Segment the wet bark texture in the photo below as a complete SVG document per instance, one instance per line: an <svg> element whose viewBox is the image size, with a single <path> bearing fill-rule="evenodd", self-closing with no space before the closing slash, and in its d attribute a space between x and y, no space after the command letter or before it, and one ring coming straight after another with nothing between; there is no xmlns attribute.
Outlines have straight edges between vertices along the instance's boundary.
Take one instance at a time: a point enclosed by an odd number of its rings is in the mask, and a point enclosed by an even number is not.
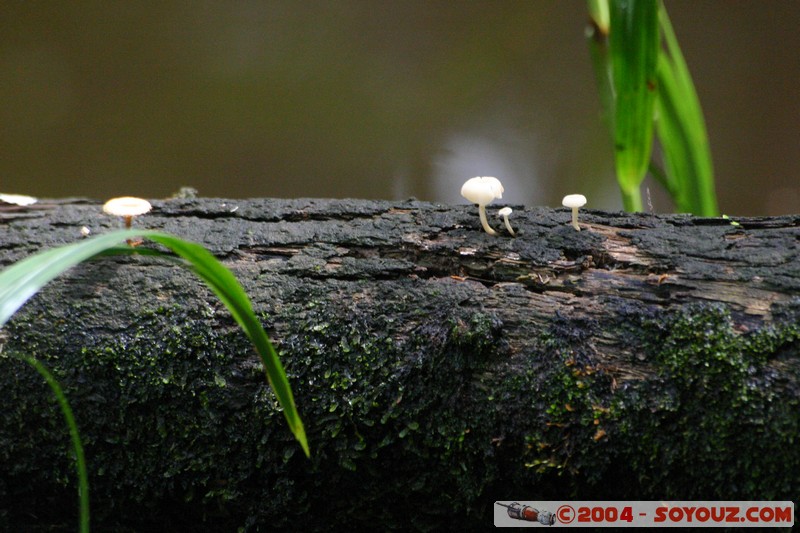
<svg viewBox="0 0 800 533"><path fill-rule="evenodd" d="M516 208L511 220L519 235L510 237L489 209L498 237L483 233L474 206L445 206L414 201L177 199L154 202L154 212L136 220L134 226L165 231L205 245L238 276L282 357L309 435L313 458L306 459L290 435L268 388L258 359L221 304L186 270L143 256L105 258L77 267L42 291L2 330L0 367L0 526L72 528L77 506L66 429L42 379L12 355L25 352L37 356L56 374L70 399L87 448L96 529L261 530L274 527L329 530L337 525L388 528L490 527L493 501L576 499L790 499L800 493L800 216L728 220L587 211L581 215L582 231L571 229L567 209ZM7 265L37 251L81 239L83 225L96 234L121 226L90 201L65 201L23 208L0 207L0 263Z"/></svg>

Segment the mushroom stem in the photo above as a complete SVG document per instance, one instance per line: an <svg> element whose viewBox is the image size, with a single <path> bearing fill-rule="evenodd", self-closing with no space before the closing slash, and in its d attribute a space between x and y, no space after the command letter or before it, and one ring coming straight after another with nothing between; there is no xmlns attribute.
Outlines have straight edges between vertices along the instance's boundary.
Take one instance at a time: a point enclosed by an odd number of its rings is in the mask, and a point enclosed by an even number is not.
<svg viewBox="0 0 800 533"><path fill-rule="evenodd" d="M572 224L573 228L577 231L580 231L581 229L578 224L578 214L579 208L577 207L573 207L572 210Z"/></svg>
<svg viewBox="0 0 800 533"><path fill-rule="evenodd" d="M503 217L505 225L509 233L513 236L515 236L515 233L510 223L508 216L507 215Z"/></svg>
<svg viewBox="0 0 800 533"><path fill-rule="evenodd" d="M125 226L126 229L130 229L132 225L132 222L133 216L129 215L127 215L122 218L124 218Z"/></svg>
<svg viewBox="0 0 800 533"><path fill-rule="evenodd" d="M479 205L479 214L481 223L483 228L488 234L492 235L496 235L496 231L491 228L488 223L486 212L485 205Z"/></svg>
<svg viewBox="0 0 800 533"><path fill-rule="evenodd" d="M498 215L502 217L504 221L505 226L507 230L511 236L515 236L515 232L511 226L509 219L509 217L514 211L509 207L504 207L498 211Z"/></svg>

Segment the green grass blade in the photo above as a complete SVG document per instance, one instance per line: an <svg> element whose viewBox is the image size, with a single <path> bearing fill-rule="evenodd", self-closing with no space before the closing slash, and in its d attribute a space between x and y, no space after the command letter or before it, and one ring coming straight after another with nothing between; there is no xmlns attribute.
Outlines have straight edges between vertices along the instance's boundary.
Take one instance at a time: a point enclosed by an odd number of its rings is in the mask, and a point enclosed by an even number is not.
<svg viewBox="0 0 800 533"><path fill-rule="evenodd" d="M609 44L615 105L612 119L617 177L626 211L640 211L642 207L639 187L646 174L652 150L654 110L657 82L656 72L659 47L658 6L657 0L609 0L610 33Z"/></svg>
<svg viewBox="0 0 800 533"><path fill-rule="evenodd" d="M704 216L719 216L714 185L713 168L705 123L696 90L667 13L662 4L659 10L659 21L667 50L660 52L658 62L658 77L659 89L656 103L657 113L656 130L664 153L665 169L669 180L674 186L673 199L678 210Z"/></svg>
<svg viewBox="0 0 800 533"><path fill-rule="evenodd" d="M609 11L608 0L587 0L590 17L590 24L587 30L587 35L590 54L599 94L602 112L602 118L613 134L613 127L610 120L614 115L614 95L611 60L610 61L608 40L609 32Z"/></svg>
<svg viewBox="0 0 800 533"><path fill-rule="evenodd" d="M40 253L19 262L0 273L0 327L5 324L18 309L47 283L68 269L95 256L106 253L130 253L130 248L119 248L120 243L128 239L145 237L164 245L185 260L193 271L204 281L228 308L237 322L252 341L264 363L267 378L278 399L290 428L306 454L310 454L304 427L296 408L292 392L282 365L268 337L254 313L249 299L232 273L203 247L160 232L140 230L123 230L101 235ZM153 250L141 249L141 253L153 254Z"/></svg>
<svg viewBox="0 0 800 533"><path fill-rule="evenodd" d="M201 246L169 235L152 232L147 232L144 236L167 247L190 263L196 274L204 280L231 312L233 316L256 347L265 367L267 378L278 399L291 430L308 457L310 453L304 427L296 408L292 392L282 365L275 350L252 309L250 301L239 283L230 271L226 268L209 252Z"/></svg>
<svg viewBox="0 0 800 533"><path fill-rule="evenodd" d="M89 533L90 526L89 485L85 457L80 435L70 406L59 383L43 364L34 358L26 355L17 355L17 357L31 365L43 377L54 393L68 427L75 455L78 480L79 508L79 533Z"/></svg>
<svg viewBox="0 0 800 533"><path fill-rule="evenodd" d="M16 263L0 273L0 328L4 325L18 309L47 283L70 268L141 233L130 230L123 230L109 233L36 254Z"/></svg>

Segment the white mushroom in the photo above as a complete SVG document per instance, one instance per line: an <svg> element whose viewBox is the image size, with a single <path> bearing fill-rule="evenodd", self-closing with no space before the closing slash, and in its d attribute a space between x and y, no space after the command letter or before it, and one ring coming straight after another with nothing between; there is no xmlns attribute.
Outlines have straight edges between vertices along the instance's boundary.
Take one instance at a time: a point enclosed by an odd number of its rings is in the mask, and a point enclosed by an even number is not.
<svg viewBox="0 0 800 533"><path fill-rule="evenodd" d="M478 204L479 208L479 215L483 229L490 235L496 235L496 231L489 226L486 216L485 206L497 198L501 198L504 188L498 179L494 177L475 177L466 181L463 185L461 190L461 194L464 198L473 203Z"/></svg>
<svg viewBox="0 0 800 533"><path fill-rule="evenodd" d="M562 201L562 205L572 209L572 225L576 231L580 231L580 228L578 224L578 212L579 208L585 205L587 201L586 196L579 194L572 194L564 197Z"/></svg>
<svg viewBox="0 0 800 533"><path fill-rule="evenodd" d="M119 197L108 200L103 207L104 212L111 215L123 217L125 221L125 227L129 229L131 226L133 217L148 213L152 208L151 204L144 199L132 197Z"/></svg>
<svg viewBox="0 0 800 533"><path fill-rule="evenodd" d="M512 208L508 207L504 207L498 211L498 216L502 216L504 220L505 225L509 233L514 237L515 233L511 226L508 218L513 212Z"/></svg>
<svg viewBox="0 0 800 533"><path fill-rule="evenodd" d="M10 204L21 206L28 206L36 203L38 199L34 197L26 195L14 194L0 194L0 201Z"/></svg>

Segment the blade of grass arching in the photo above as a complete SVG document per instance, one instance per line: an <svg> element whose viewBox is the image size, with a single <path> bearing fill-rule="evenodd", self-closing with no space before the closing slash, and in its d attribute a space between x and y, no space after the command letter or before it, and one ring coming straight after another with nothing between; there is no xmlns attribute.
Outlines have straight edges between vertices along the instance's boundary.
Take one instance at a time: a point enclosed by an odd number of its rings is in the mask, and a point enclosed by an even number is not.
<svg viewBox="0 0 800 533"><path fill-rule="evenodd" d="M688 138L681 123L680 114L677 108L681 103L675 101L676 96L675 79L669 71L671 67L667 64L668 60L663 54L659 59L659 93L656 105L657 112L656 127L657 134L662 150L662 155L666 180L670 185L669 191L677 212L693 212L693 207L687 185L687 180L691 179L690 174L692 166L690 148L686 142Z"/></svg>
<svg viewBox="0 0 800 533"><path fill-rule="evenodd" d="M123 230L101 235L40 253L18 262L0 273L0 327L5 324L18 309L47 283L70 268L97 255L112 253L131 253L131 249L118 247L121 242L139 237L149 238L165 246L188 262L195 273L208 284L212 290L228 308L255 346L264 363L267 378L278 399L291 430L306 454L310 455L305 430L295 405L293 395L279 358L253 311L249 300L233 274L203 247L160 232L140 230ZM140 248L139 253L153 255L158 252Z"/></svg>
<svg viewBox="0 0 800 533"><path fill-rule="evenodd" d="M659 93L657 100L658 117L657 132L664 154L665 168L671 182L675 183L677 194L673 197L679 210L702 216L719 216L714 185L713 168L705 123L697 94L693 82L665 8L660 3L659 20L667 50L660 52L658 67Z"/></svg>
<svg viewBox="0 0 800 533"><path fill-rule="evenodd" d="M4 325L18 309L47 283L70 268L141 233L131 230L122 230L105 234L33 255L12 265L0 273L0 328Z"/></svg>
<svg viewBox="0 0 800 533"><path fill-rule="evenodd" d="M608 0L587 0L588 10L590 15L590 19L586 34L589 42L589 49L602 109L602 119L612 132L611 118L614 114L614 95L611 64L610 60L608 39L609 31L609 11Z"/></svg>
<svg viewBox="0 0 800 533"><path fill-rule="evenodd" d="M262 359L268 380L284 411L284 415L295 437L301 445L306 455L311 456L303 424L296 408L291 388L282 365L275 350L255 314L249 299L239 283L230 271L226 268L209 252L201 246L169 235L152 232L147 232L144 236L165 246L190 263L195 273L204 280L231 312L233 316L253 343Z"/></svg>
<svg viewBox="0 0 800 533"><path fill-rule="evenodd" d="M56 398L68 427L75 455L78 480L79 510L79 533L89 533L90 527L89 486L85 457L80 435L70 406L59 383L43 364L33 357L18 354L17 357L31 365L45 380L50 387Z"/></svg>
<svg viewBox="0 0 800 533"><path fill-rule="evenodd" d="M614 114L612 118L617 178L622 193L624 208L629 211L641 211L642 205L639 187L646 174L652 148L654 109L657 82L656 73L659 44L658 9L657 0L609 0L610 32L609 38L613 85L615 99Z"/></svg>

